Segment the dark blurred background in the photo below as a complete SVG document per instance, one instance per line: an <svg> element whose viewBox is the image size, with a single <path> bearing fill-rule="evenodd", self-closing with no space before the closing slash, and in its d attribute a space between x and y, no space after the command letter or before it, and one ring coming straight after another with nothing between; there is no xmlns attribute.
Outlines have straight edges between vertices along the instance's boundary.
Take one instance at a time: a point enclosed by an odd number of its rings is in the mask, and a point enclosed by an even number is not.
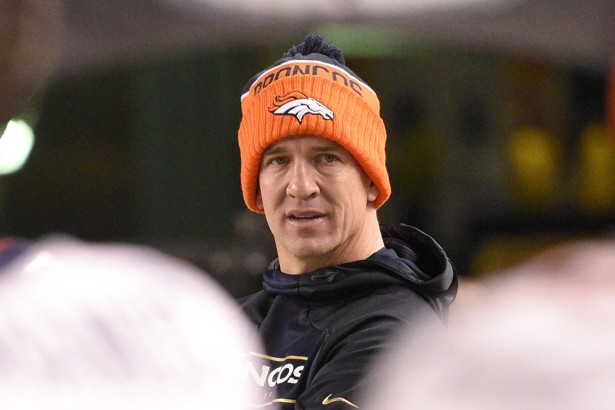
<svg viewBox="0 0 615 410"><path fill-rule="evenodd" d="M309 33L317 32L344 51L349 66L378 92L389 137L387 155L394 194L379 214L383 222L403 221L427 231L442 244L462 275L479 276L519 261L559 242L588 237L613 236L615 225L615 143L608 127L607 105L614 38L615 4L610 1L441 1L377 2L357 1L267 2L148 0L68 1L4 0L2 32L31 39L22 56L4 62L0 72L12 85L10 63L18 67L13 74L35 72L22 83L31 91L12 116L26 118L34 129L34 144L23 167L0 177L0 234L33 238L60 231L91 241L124 241L150 245L203 267L237 297L260 287L260 272L276 254L263 217L244 210L239 181L239 153L236 139L240 116L239 94L245 82ZM40 58L31 43L48 41Z"/></svg>

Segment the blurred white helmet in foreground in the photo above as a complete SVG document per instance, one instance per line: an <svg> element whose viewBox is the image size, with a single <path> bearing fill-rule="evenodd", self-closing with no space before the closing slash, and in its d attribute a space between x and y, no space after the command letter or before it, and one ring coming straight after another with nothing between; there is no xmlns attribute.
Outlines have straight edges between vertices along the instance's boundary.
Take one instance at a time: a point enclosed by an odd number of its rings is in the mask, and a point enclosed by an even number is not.
<svg viewBox="0 0 615 410"><path fill-rule="evenodd" d="M35 243L0 272L0 409L86 410L119 409L244 410L252 392L242 383L243 356L257 341L252 329L230 296L214 281L192 266L147 248L121 244L88 244L66 237L53 237Z"/></svg>
<svg viewBox="0 0 615 410"><path fill-rule="evenodd" d="M363 410L447 409L464 410L535 410L556 409L579 410L615 410L615 241L577 242L558 247L508 271L499 272L473 292L473 299L461 298L451 316L449 330L427 328L418 336L403 335L396 347L381 358L372 375L368 404Z"/></svg>

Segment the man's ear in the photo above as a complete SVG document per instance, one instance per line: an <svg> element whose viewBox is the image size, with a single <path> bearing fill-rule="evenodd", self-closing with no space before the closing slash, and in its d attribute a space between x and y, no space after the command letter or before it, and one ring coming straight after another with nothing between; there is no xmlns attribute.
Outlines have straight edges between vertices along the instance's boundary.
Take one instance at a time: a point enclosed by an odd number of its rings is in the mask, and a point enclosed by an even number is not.
<svg viewBox="0 0 615 410"><path fill-rule="evenodd" d="M378 196L379 195L379 191L378 189L372 181L370 181L370 185L369 185L367 198L369 202L374 202Z"/></svg>
<svg viewBox="0 0 615 410"><path fill-rule="evenodd" d="M260 210L264 210L261 193L260 194L260 189L257 187L256 191L255 200L256 205Z"/></svg>

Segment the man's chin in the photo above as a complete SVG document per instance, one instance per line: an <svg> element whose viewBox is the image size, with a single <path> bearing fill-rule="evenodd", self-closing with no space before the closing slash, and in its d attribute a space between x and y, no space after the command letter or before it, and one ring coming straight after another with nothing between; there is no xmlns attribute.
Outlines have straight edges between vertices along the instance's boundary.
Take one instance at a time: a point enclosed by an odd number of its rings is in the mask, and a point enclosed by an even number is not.
<svg viewBox="0 0 615 410"><path fill-rule="evenodd" d="M321 237L315 237L313 238L303 238L295 242L290 246L288 248L291 254L297 258L301 259L312 260L325 259L330 252L331 248L326 241L326 239Z"/></svg>

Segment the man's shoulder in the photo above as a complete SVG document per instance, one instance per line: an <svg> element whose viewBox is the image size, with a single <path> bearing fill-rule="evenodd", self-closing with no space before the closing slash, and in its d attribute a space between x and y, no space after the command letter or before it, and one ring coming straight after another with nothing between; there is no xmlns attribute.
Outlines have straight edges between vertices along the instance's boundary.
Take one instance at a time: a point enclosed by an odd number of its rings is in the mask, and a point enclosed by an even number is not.
<svg viewBox="0 0 615 410"><path fill-rule="evenodd" d="M269 296L262 290L239 298L237 300L244 312L251 319L255 321L261 321L266 314L270 307L273 300L274 299Z"/></svg>
<svg viewBox="0 0 615 410"><path fill-rule="evenodd" d="M392 322L400 321L404 322L412 320L418 316L425 315L433 315L433 311L428 302L414 290L402 284L393 284L385 286L359 293L341 300L337 303L325 304L311 304L310 318L325 327L324 323L341 323L349 325L356 325L356 322L371 322L375 320L382 320Z"/></svg>
<svg viewBox="0 0 615 410"><path fill-rule="evenodd" d="M263 301L269 299L268 297L263 290L261 290L256 292L237 298L238 303L242 306L257 303L260 301L262 302Z"/></svg>

